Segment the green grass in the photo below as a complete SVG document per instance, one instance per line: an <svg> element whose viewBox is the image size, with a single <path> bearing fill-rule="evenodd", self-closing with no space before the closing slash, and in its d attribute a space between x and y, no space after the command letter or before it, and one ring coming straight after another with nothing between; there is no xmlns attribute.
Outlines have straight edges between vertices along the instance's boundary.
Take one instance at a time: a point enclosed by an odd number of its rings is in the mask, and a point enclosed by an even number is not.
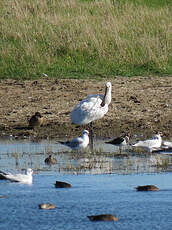
<svg viewBox="0 0 172 230"><path fill-rule="evenodd" d="M128 0L128 2L130 2L136 5L144 5L149 7L153 7L157 8L166 6L170 6L172 5L171 0ZM123 2L124 4L125 0L119 0L119 2Z"/></svg>
<svg viewBox="0 0 172 230"><path fill-rule="evenodd" d="M172 75L172 32L171 28L172 16L172 0L72 0L68 1L60 0L0 0L0 78L16 78L27 79L40 77L44 73L51 77L66 78L112 77L118 75L125 76L148 75Z"/></svg>

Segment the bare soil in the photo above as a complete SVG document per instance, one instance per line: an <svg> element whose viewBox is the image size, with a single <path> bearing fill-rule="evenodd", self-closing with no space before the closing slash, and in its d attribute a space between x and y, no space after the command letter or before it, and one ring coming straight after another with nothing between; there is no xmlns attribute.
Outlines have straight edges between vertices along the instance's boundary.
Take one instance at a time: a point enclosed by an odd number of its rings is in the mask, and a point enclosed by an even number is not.
<svg viewBox="0 0 172 230"><path fill-rule="evenodd" d="M46 78L36 80L25 81L13 80L0 80L0 136L9 135L13 135L22 138L25 136L30 136L40 138L50 138L73 137L80 134L83 129L88 127L77 126L70 123L70 112L74 106L78 102L89 94L104 94L104 88L106 80L78 80L64 79L58 80ZM172 136L172 77L137 77L127 78L117 77L110 80L112 84L112 102L106 115L101 119L94 122L94 131L96 137L113 137L125 133L129 133L132 137L134 134L148 136L152 136L155 132L160 131L167 137ZM44 123L42 127L32 130L28 128L28 119L37 111L43 115L44 119Z"/></svg>

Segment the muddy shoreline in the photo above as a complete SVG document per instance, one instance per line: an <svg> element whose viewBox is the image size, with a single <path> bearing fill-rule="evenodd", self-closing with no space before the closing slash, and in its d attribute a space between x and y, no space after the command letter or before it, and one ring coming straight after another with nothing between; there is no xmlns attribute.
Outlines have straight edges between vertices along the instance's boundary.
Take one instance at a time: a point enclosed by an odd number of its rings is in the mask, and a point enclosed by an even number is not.
<svg viewBox="0 0 172 230"><path fill-rule="evenodd" d="M37 80L24 81L14 80L0 80L0 136L12 135L21 138L27 137L42 138L58 138L73 137L80 134L82 130L89 126L76 126L70 123L70 112L74 106L78 102L89 94L103 94L106 80L79 80L63 79L59 80L55 79L44 78ZM172 77L135 77L129 78L125 77L117 77L110 80L112 84L112 102L106 115L100 120L94 122L94 127L95 137L99 137L110 138L124 133L128 133L132 136L136 135L149 137L158 131L162 131L165 137L172 137ZM44 119L44 123L42 127L32 130L28 128L28 119L37 111L43 115Z"/></svg>

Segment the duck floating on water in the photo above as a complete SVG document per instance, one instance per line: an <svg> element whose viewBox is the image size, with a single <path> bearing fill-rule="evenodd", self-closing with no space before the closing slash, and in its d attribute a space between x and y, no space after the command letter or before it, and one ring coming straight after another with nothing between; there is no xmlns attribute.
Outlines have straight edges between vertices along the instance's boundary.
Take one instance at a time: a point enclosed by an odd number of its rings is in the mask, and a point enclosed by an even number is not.
<svg viewBox="0 0 172 230"><path fill-rule="evenodd" d="M32 184L32 179L33 181L32 177L33 171L31 168L28 168L25 173L26 174L16 174L8 173L0 171L0 178L2 178L8 180L12 182L16 182L28 184Z"/></svg>
<svg viewBox="0 0 172 230"><path fill-rule="evenodd" d="M143 185L145 186L140 186L136 187L136 190L139 191L157 191L160 189L154 185Z"/></svg>
<svg viewBox="0 0 172 230"><path fill-rule="evenodd" d="M118 218L110 214L100 214L100 215L86 216L90 219L88 220L95 221L118 221Z"/></svg>

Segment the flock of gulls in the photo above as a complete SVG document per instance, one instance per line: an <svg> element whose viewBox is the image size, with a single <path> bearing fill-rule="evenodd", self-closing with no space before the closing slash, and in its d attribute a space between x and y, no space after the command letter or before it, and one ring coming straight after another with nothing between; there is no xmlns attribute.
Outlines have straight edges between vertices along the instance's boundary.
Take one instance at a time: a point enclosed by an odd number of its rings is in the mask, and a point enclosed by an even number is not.
<svg viewBox="0 0 172 230"><path fill-rule="evenodd" d="M94 94L96 95L89 95L75 106L70 114L71 123L79 125L89 125L88 130L83 130L81 136L72 139L64 142L60 141L59 143L72 149L73 150L77 150L85 149L90 144L91 149L93 150L93 138L94 134L93 129L93 122L104 117L104 116L108 111L108 107L111 102L111 94L112 86L111 82L107 82L105 86L105 91L104 95ZM140 140L134 144L129 144L129 135L121 136L109 141L107 141L104 143L113 145L119 147L119 151L121 152L122 147L128 145L134 148L141 148L145 149L149 153L163 149L172 149L172 143L168 141L162 141L161 133L153 135L152 139ZM8 180L12 182L16 182L28 184L32 184L33 169L27 169L25 174L13 174L1 171L0 172L0 179L4 179ZM110 214L100 214L102 215L90 216L87 217L92 221L101 221L99 220L108 221L117 221L118 218ZM29 127L33 128L37 126L41 126L43 123L43 119L42 115L38 112L29 119ZM139 186L135 189L138 191L158 191L157 187L153 185L146 185L144 186ZM56 181L55 188L69 188L72 186L65 182ZM40 204L39 207L41 209L51 209L56 207L49 203L47 204ZM45 163L51 162L56 163L56 159L51 155L45 159Z"/></svg>

